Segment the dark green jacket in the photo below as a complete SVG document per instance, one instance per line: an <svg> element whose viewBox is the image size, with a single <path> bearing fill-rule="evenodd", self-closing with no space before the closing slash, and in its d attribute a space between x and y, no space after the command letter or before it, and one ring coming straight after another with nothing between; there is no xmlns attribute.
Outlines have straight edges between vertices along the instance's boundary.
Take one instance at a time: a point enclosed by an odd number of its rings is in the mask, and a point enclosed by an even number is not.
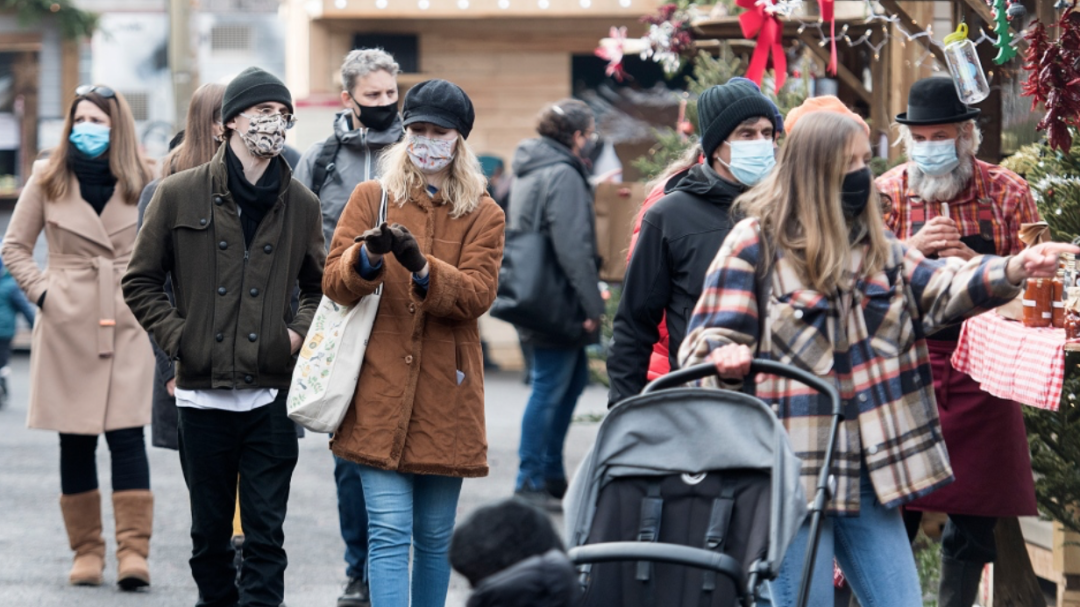
<svg viewBox="0 0 1080 607"><path fill-rule="evenodd" d="M278 160L284 173L278 202L261 222L250 246L246 248L237 206L229 192L223 145L210 163L174 175L162 181L148 207L122 287L127 304L141 324L169 356L177 360L177 385L183 389L236 388L289 388L293 364L287 328L305 336L321 297L321 280L325 256L319 200L293 177L285 162ZM162 285L171 273L176 303L171 305ZM301 304L294 316L290 306L293 287L299 284Z"/></svg>

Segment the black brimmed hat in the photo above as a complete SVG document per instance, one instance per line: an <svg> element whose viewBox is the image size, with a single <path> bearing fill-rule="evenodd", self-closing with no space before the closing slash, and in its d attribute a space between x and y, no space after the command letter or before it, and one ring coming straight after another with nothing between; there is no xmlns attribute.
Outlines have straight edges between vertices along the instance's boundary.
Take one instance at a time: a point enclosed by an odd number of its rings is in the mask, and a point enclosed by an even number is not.
<svg viewBox="0 0 1080 607"><path fill-rule="evenodd" d="M980 110L966 105L961 101L951 78L931 77L916 81L909 90L907 112L899 114L895 118L897 123L905 125L933 125L958 123L973 119L980 115Z"/></svg>
<svg viewBox="0 0 1080 607"><path fill-rule="evenodd" d="M459 86L444 80L435 79L422 82L410 88L405 97L402 110L403 125L407 127L412 124L421 122L434 124L444 128L457 130L463 138L467 139L473 127L475 114L472 102L465 92Z"/></svg>

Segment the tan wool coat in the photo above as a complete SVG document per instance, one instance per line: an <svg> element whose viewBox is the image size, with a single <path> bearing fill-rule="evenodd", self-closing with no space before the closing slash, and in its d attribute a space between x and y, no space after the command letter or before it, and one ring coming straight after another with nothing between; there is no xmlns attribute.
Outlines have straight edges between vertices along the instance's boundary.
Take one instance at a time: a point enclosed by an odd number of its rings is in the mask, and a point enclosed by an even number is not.
<svg viewBox="0 0 1080 607"><path fill-rule="evenodd" d="M136 205L125 203L118 189L99 216L81 196L77 179L73 176L63 199L47 201L35 177L45 166L40 160L19 198L0 250L4 263L31 302L37 302L46 290L48 294L34 326L30 368L31 379L28 427L74 434L100 434L106 431L150 424L154 358L148 337L125 303L119 286L135 243L138 214ZM48 245L48 265L43 271L33 260L33 248L43 229Z"/></svg>
<svg viewBox="0 0 1080 607"><path fill-rule="evenodd" d="M361 246L352 239L375 225L382 191L378 182L372 181L358 185L340 218L325 267L322 291L337 303L351 305L383 283L384 289L352 406L330 444L335 455L369 466L407 473L478 477L488 474L482 354L477 320L494 302L504 239L504 215L494 201L485 196L476 211L456 219L450 218L450 205L443 205L441 197L417 193L402 206L391 199L388 206L388 222L402 224L415 236L430 265L430 281L426 296L416 292L410 273L389 253L373 281L363 280L357 270Z"/></svg>

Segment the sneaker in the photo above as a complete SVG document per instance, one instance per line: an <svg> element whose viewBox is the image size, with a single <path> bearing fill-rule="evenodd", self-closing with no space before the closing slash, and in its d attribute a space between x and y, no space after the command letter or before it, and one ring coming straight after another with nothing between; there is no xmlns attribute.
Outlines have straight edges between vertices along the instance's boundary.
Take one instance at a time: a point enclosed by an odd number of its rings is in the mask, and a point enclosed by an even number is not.
<svg viewBox="0 0 1080 607"><path fill-rule="evenodd" d="M348 579L343 592L337 601L337 607L371 607L368 583L361 578L357 577L352 577Z"/></svg>
<svg viewBox="0 0 1080 607"><path fill-rule="evenodd" d="M539 490L533 489L520 489L515 492L515 498L519 499L542 510L554 513L560 513L563 511L561 501L552 496L546 489Z"/></svg>
<svg viewBox="0 0 1080 607"><path fill-rule="evenodd" d="M559 500L563 500L568 488L568 484L566 478L560 479L549 479L545 481L545 489L550 495Z"/></svg>

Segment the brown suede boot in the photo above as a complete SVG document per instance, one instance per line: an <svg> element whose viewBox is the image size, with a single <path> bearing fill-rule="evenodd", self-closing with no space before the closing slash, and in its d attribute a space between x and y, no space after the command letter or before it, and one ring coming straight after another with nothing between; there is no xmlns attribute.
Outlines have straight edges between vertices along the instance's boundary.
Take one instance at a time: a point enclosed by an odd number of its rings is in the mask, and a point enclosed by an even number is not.
<svg viewBox="0 0 1080 607"><path fill-rule="evenodd" d="M60 504L71 549L75 551L74 561L68 579L72 585L96 586L103 584L102 574L104 567L105 545L102 535L100 492L96 489L91 491L68 495L61 495Z"/></svg>
<svg viewBox="0 0 1080 607"><path fill-rule="evenodd" d="M153 493L149 490L128 490L113 493L113 500L116 528L118 571L118 584L123 590L130 591L150 585L150 574L147 560L153 520Z"/></svg>

